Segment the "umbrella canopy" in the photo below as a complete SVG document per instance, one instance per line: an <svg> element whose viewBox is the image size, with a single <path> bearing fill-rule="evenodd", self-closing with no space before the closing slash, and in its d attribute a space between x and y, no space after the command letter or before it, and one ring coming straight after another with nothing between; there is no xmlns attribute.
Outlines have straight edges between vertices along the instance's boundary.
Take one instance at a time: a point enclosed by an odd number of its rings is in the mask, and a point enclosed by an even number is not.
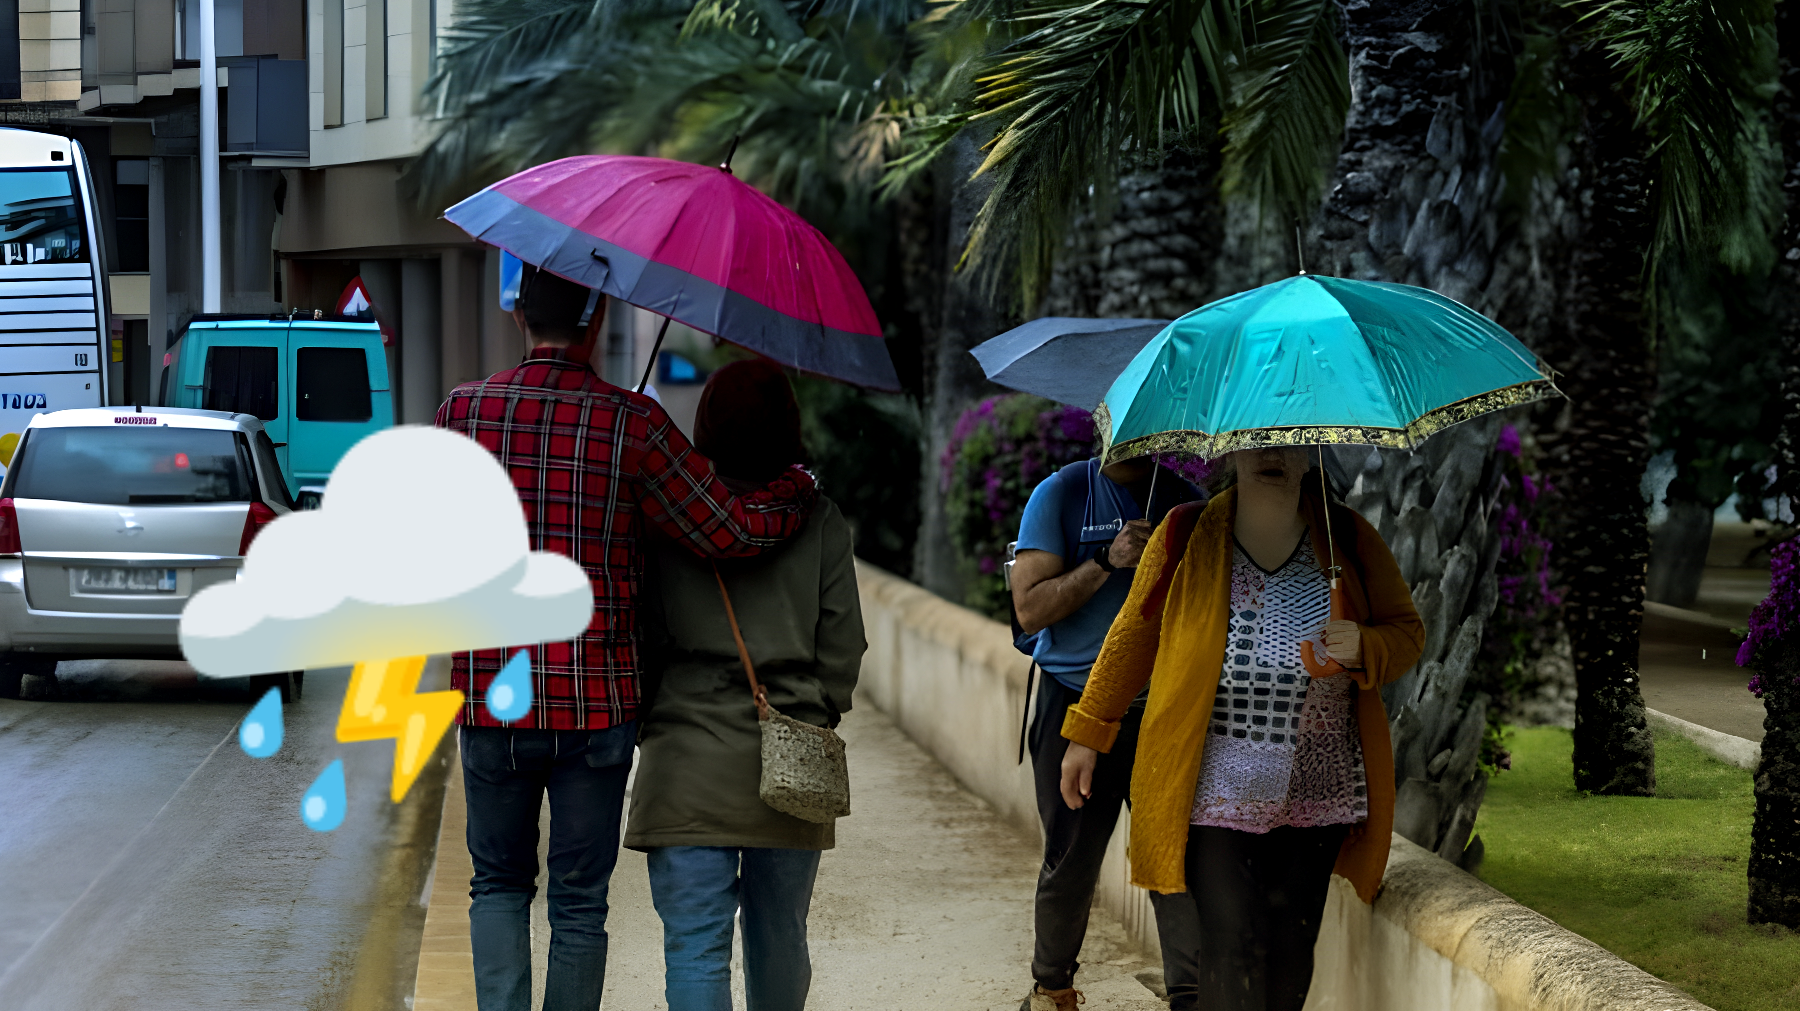
<svg viewBox="0 0 1800 1011"><path fill-rule="evenodd" d="M797 368L878 389L895 390L900 385L868 297L839 252L814 226L723 168L648 157L577 156L540 165L500 181L448 209L443 216L475 238L561 276Z"/></svg>
<svg viewBox="0 0 1800 1011"><path fill-rule="evenodd" d="M1420 287L1302 274L1212 303L1177 319L1148 343L1114 381L1095 413L1109 462L1156 452L1182 452L1205 456L1264 446L1344 443L1411 448L1440 429L1494 410L1561 395L1530 352L1498 324L1452 300Z"/></svg>
<svg viewBox="0 0 1800 1011"><path fill-rule="evenodd" d="M1151 339L1169 325L1166 320L1104 319L1045 317L1030 321L971 349L988 379L1000 385L1093 412L1113 381Z"/></svg>

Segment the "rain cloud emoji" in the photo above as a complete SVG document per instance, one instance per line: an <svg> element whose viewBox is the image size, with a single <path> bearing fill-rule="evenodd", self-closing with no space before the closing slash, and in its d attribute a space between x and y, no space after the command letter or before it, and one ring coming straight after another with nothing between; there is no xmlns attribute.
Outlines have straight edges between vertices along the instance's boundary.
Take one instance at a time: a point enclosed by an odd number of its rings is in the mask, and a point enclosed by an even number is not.
<svg viewBox="0 0 1800 1011"><path fill-rule="evenodd" d="M179 636L186 659L205 677L225 677L356 664L336 729L340 742L392 738L397 742L391 798L402 799L464 701L461 691L415 693L426 655L573 638L589 625L592 589L580 566L560 554L530 551L522 510L507 474L485 449L463 436L435 428L406 426L371 435L352 448L336 467L321 509L280 516L256 537L238 581L213 585L194 596L182 614Z"/></svg>

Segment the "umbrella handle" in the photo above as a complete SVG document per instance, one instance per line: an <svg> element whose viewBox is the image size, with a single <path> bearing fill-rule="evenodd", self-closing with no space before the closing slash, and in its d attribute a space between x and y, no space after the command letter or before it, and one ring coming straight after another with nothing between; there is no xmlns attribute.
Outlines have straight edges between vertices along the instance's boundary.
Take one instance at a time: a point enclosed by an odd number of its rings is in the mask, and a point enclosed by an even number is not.
<svg viewBox="0 0 1800 1011"><path fill-rule="evenodd" d="M635 391L642 393L646 386L655 366L660 348L667 330L671 321L670 317L665 316L660 327L642 378Z"/></svg>

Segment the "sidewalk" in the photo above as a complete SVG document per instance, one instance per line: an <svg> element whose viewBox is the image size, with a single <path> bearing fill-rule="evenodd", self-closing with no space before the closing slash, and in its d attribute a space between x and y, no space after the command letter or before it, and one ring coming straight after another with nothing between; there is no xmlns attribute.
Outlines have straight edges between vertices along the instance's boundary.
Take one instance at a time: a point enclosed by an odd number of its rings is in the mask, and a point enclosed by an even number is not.
<svg viewBox="0 0 1800 1011"><path fill-rule="evenodd" d="M845 1011L860 1009L928 1008L1014 1011L1027 988L1031 930L1031 898L1039 856L1036 841L1019 838L871 705L861 700L840 729L848 744L854 814L838 823L838 848L824 854L809 919L815 979L808 1007ZM460 768L452 770L425 928L414 1011L471 1011L475 1009L467 932L468 862ZM643 854L625 850L613 879L606 1009L662 1009L661 925L651 905ZM1117 923L1095 910L1077 986L1088 996L1084 1011L1157 1011L1165 1006L1135 976L1159 977L1156 964L1130 946ZM534 992L540 995L548 935L541 892L534 909ZM738 1008L742 1009L741 979L734 979Z"/></svg>
<svg viewBox="0 0 1800 1011"><path fill-rule="evenodd" d="M1767 552L1760 553L1748 567L1742 564L1763 541L1751 534L1748 523L1717 523L1698 595L1691 607L1684 610L1647 602L1640 640L1640 664L1643 697L1648 707L1717 731L1759 743L1763 736L1764 706L1746 687L1751 672L1735 666L1738 640L1731 629L1746 627L1750 610L1769 593L1770 581Z"/></svg>

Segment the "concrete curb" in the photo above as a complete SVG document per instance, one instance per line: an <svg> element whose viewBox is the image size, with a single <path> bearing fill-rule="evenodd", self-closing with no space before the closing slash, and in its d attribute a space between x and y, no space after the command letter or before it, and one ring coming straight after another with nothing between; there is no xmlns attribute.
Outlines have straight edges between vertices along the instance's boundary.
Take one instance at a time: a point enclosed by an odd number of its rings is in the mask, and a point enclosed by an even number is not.
<svg viewBox="0 0 1800 1011"><path fill-rule="evenodd" d="M1708 1011L1707 1005L1513 900L1464 871L1396 834L1381 892L1373 914L1396 925L1459 968L1467 969L1492 989L1498 1008L1540 1011Z"/></svg>
<svg viewBox="0 0 1800 1011"><path fill-rule="evenodd" d="M1651 709L1646 709L1646 716L1651 724L1686 737L1722 761L1754 773L1760 764L1761 750L1759 743L1731 735Z"/></svg>

